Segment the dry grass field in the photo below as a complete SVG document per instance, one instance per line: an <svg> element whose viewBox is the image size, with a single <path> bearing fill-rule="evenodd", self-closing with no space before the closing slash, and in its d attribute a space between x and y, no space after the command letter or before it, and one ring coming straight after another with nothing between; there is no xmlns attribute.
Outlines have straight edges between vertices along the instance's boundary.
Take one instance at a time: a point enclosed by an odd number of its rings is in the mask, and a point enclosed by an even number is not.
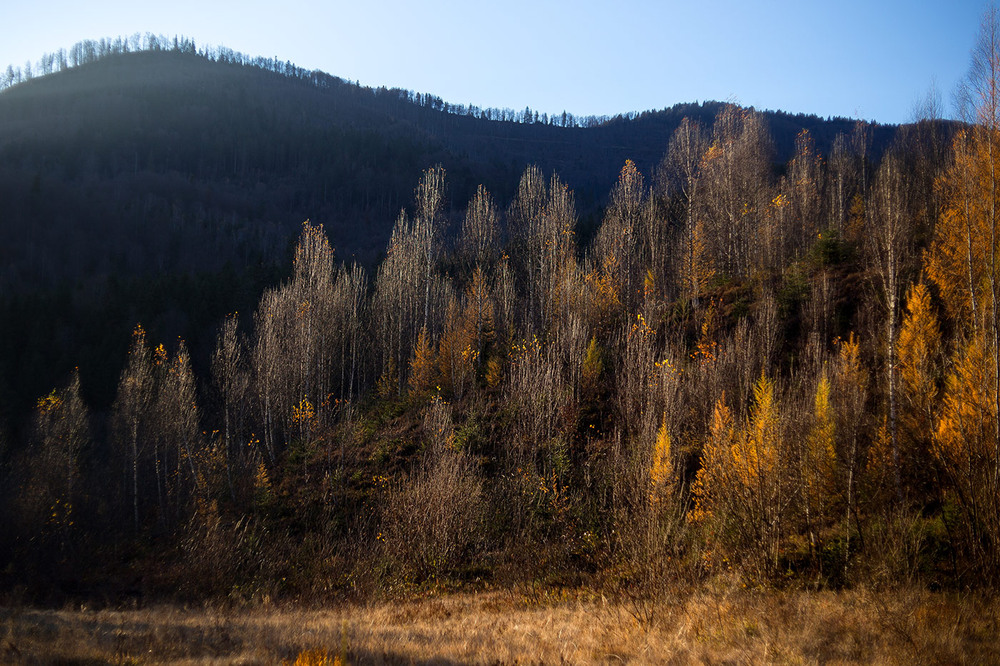
<svg viewBox="0 0 1000 666"><path fill-rule="evenodd" d="M644 604L615 602L588 594L526 595L509 591L437 595L324 609L261 608L254 610L190 609L164 606L133 610L0 608L0 662L34 664L254 664L415 663L438 664L612 663L745 664L772 663L1000 663L1000 602L982 597L917 591L785 592L758 593L708 589Z"/></svg>

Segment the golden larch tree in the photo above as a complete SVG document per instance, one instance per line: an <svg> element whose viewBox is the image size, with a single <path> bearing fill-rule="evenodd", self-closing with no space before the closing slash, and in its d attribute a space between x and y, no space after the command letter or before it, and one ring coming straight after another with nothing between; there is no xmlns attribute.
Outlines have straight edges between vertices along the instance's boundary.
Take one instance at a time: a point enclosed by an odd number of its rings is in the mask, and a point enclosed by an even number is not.
<svg viewBox="0 0 1000 666"><path fill-rule="evenodd" d="M915 283L908 290L906 300L906 312L901 325L897 348L897 353L901 383L901 413L903 466L908 485L918 484L925 487L932 480L930 449L938 403L942 348L942 337L929 291L924 283Z"/></svg>
<svg viewBox="0 0 1000 666"><path fill-rule="evenodd" d="M816 550L816 530L820 522L826 519L835 493L836 473L836 421L831 398L831 384L825 369L820 376L815 393L812 419L812 423L801 450L802 496L807 530L809 534L811 552Z"/></svg>

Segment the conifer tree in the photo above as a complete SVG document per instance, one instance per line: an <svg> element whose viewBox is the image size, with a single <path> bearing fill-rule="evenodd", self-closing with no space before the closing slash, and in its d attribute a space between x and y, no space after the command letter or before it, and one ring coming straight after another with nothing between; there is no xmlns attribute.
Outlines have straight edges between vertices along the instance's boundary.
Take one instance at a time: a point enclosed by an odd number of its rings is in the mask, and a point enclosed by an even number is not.
<svg viewBox="0 0 1000 666"><path fill-rule="evenodd" d="M905 466L908 471L907 477L912 481L920 479L919 483L924 489L933 483L931 445L939 402L939 386L943 341L928 289L923 282L910 285L906 299L906 313L901 324L897 352L899 362L901 386L901 424L905 440L904 450Z"/></svg>
<svg viewBox="0 0 1000 666"><path fill-rule="evenodd" d="M836 451L836 422L831 399L831 384L825 371L821 375L815 392L812 425L804 442L801 455L802 491L806 525L810 541L810 551L815 556L817 541L816 533L822 521L826 519L834 496L836 480L835 467L837 462Z"/></svg>

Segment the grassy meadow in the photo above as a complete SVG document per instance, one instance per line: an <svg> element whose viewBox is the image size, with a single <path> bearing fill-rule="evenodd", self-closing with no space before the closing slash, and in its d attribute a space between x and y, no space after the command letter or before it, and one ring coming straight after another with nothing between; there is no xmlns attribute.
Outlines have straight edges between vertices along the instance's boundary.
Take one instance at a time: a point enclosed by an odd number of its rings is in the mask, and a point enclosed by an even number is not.
<svg viewBox="0 0 1000 666"><path fill-rule="evenodd" d="M4 663L43 664L384 664L666 663L743 664L774 663L980 664L1000 661L1000 603L984 597L916 590L827 592L781 591L756 592L715 584L705 589L664 596L657 600L611 600L590 593L523 590L420 595L326 608L260 607L249 610L157 606L130 610L93 609L82 607L45 610L0 609L0 658Z"/></svg>

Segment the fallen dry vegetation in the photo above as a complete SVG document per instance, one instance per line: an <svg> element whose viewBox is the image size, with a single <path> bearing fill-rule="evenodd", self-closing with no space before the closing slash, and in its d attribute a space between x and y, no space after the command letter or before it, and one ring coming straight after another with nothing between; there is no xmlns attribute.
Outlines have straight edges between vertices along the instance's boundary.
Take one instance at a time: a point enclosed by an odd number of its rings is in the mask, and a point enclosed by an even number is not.
<svg viewBox="0 0 1000 666"><path fill-rule="evenodd" d="M300 656L313 656L311 663L596 663L996 663L1000 658L1000 603L982 596L933 593L925 591L775 592L760 593L716 588L665 598L653 605L612 602L599 596L576 593L533 595L505 592L442 595L311 610L280 608L247 610L188 609L164 606L133 610L36 610L0 609L0 643L3 662L22 663L292 663Z"/></svg>

